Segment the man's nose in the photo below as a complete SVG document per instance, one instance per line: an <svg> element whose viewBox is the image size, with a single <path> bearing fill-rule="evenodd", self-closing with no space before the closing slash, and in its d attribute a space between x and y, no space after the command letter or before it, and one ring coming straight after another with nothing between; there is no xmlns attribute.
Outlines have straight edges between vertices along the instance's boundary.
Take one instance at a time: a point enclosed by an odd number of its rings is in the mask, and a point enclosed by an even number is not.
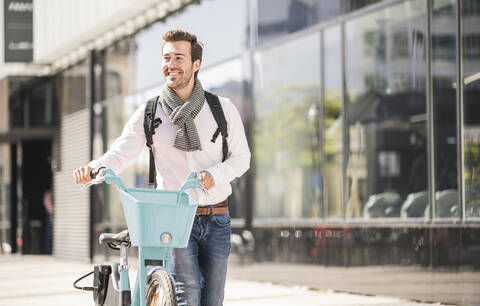
<svg viewBox="0 0 480 306"><path fill-rule="evenodd" d="M175 59L170 59L170 62L169 60L168 64L169 69L171 67L175 67L176 65Z"/></svg>

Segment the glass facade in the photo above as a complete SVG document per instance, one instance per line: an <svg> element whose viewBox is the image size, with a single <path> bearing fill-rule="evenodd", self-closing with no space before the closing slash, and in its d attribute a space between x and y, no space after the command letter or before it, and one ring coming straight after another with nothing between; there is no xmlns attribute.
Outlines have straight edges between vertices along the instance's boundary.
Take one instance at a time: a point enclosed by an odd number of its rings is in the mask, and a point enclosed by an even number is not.
<svg viewBox="0 0 480 306"><path fill-rule="evenodd" d="M344 197L343 180L343 129L342 98L343 94L342 77L342 53L338 51L342 49L341 35L341 26L338 25L324 30L323 35L323 67L322 71L323 89L323 149L324 197L323 197L326 214L329 218L341 218L344 216L343 201Z"/></svg>
<svg viewBox="0 0 480 306"><path fill-rule="evenodd" d="M59 96L62 102L62 114L70 114L86 108L89 103L89 94L90 90L89 85L89 60L85 60L81 62L61 73L57 80L57 90L60 90Z"/></svg>
<svg viewBox="0 0 480 306"><path fill-rule="evenodd" d="M259 42L262 43L311 27L320 23L328 21L337 17L357 10L369 5L380 2L382 0L339 0L335 1L329 0L262 0L258 2L257 14L258 24L258 29L257 33Z"/></svg>
<svg viewBox="0 0 480 306"><path fill-rule="evenodd" d="M103 136L107 143L107 149L122 132L123 128L132 114L140 105L146 101L142 95L138 94L125 96L120 103L113 103L104 106L103 113L104 119L107 124L103 131ZM149 159L148 150L145 146L145 148L136 159L131 166L128 167L119 175L127 186L144 187L148 187L147 177L148 179L148 161ZM116 186L109 185L105 187L105 203L109 203L103 207L104 221L107 221L111 227L118 228L122 227L125 222L123 211L119 194L116 190Z"/></svg>
<svg viewBox="0 0 480 306"><path fill-rule="evenodd" d="M465 215L468 218L479 218L480 216L480 121L480 109L477 102L480 94L480 30L480 4L474 0L462 0L463 7L461 20L462 30L461 42L462 50L463 88L462 92L463 100L463 144L464 160L463 164L464 168L463 181L464 179Z"/></svg>
<svg viewBox="0 0 480 306"><path fill-rule="evenodd" d="M320 170L320 153L318 149L320 133L319 126L320 70L320 33L313 33L278 45L274 47L258 51L254 54L255 64L254 105L255 111L253 141L255 168L255 181L254 214L255 218L315 218L322 215L321 197L322 193Z"/></svg>
<svg viewBox="0 0 480 306"><path fill-rule="evenodd" d="M458 197L458 182L457 135L456 84L457 80L456 63L456 6L455 1L449 0L433 1L432 28L432 65L432 89L434 145L435 193L436 207L435 218L458 218L461 213Z"/></svg>
<svg viewBox="0 0 480 306"><path fill-rule="evenodd" d="M105 91L107 99L113 97L125 95L135 90L135 80L136 76L135 71L136 64L133 58L137 51L135 43L135 39L131 38L118 42L105 50Z"/></svg>
<svg viewBox="0 0 480 306"><path fill-rule="evenodd" d="M198 76L202 83L204 89L215 93L221 96L228 97L236 107L239 112L247 132L251 125L251 107L250 98L246 91L248 79L245 75L243 66L244 62L240 56L235 58L227 60L215 65L200 70ZM239 179L237 179L232 182L233 193L229 199L229 207L231 218L246 218L247 201L249 200L247 189L247 177L243 176ZM221 78L218 77L220 74Z"/></svg>
<svg viewBox="0 0 480 306"><path fill-rule="evenodd" d="M407 197L427 189L427 146L426 137L427 127L424 118L426 113L425 78L425 36L426 30L425 1L411 1L380 10L345 23L346 72L345 107L346 114L347 160L346 170L348 189L346 213L347 217L358 218L399 217L402 203Z"/></svg>

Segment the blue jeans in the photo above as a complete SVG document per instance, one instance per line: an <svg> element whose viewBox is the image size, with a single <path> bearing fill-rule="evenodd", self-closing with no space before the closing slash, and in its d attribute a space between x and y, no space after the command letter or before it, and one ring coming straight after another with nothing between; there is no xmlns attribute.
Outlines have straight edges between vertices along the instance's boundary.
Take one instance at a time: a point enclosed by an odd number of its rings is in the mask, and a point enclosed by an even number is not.
<svg viewBox="0 0 480 306"><path fill-rule="evenodd" d="M201 306L219 306L223 305L225 281L226 281L227 264L231 246L230 241L231 228L230 225L230 216L228 212L226 214L220 215L196 216L194 222L192 230L187 248L181 249L174 249L172 259L172 275L175 283L178 305Z"/></svg>

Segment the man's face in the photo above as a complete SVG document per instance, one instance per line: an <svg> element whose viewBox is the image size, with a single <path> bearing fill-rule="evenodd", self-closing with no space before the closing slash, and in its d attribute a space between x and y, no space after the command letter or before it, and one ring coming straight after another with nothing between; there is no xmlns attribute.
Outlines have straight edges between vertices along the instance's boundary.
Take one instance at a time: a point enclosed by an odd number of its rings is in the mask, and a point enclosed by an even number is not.
<svg viewBox="0 0 480 306"><path fill-rule="evenodd" d="M173 42L166 42L163 47L162 66L162 71L166 81L167 85L173 89L179 90L187 86L191 82L193 82L194 73L199 70L200 60L196 60L193 64L191 60L191 46L190 42L184 41L175 41Z"/></svg>

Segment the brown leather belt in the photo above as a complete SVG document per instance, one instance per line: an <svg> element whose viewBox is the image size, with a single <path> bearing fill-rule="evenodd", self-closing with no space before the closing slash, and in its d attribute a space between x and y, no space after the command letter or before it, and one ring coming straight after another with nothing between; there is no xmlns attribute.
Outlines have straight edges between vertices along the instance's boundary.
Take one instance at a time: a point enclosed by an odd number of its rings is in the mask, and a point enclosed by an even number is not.
<svg viewBox="0 0 480 306"><path fill-rule="evenodd" d="M226 214L228 210L228 200L225 200L225 201L215 205L205 206L198 207L196 211L196 215L209 215L214 214L212 215Z"/></svg>

